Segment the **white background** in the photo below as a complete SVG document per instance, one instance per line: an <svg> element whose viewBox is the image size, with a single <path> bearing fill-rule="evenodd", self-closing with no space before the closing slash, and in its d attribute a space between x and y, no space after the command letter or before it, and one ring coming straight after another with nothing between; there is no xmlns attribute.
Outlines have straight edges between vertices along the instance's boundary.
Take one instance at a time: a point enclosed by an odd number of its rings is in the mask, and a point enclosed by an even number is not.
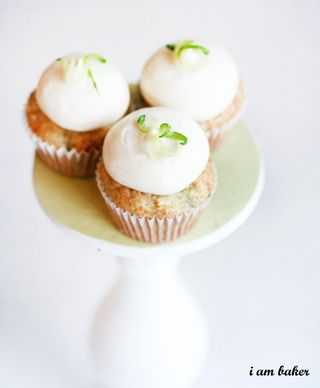
<svg viewBox="0 0 320 388"><path fill-rule="evenodd" d="M115 269L113 260L104 253L102 244L71 237L48 221L37 206L32 189L32 147L23 127L23 107L28 93L33 89L42 69L55 58L71 51L98 51L113 59L123 70L128 80L138 79L143 62L157 47L178 38L193 37L221 43L232 50L240 65L250 98L246 119L263 151L267 170L267 179L264 194L257 209L245 225L225 241L199 254L186 258L181 269L186 282L197 297L207 316L212 334L211 350L206 368L196 387L206 388L291 387L315 388L320 386L319 280L320 140L319 112L320 98L320 3L316 1L165 1L147 2L139 1L20 1L0 0L0 173L0 388L68 388L94 387L94 378L87 344L94 313L111 283ZM278 368L282 363L291 368L294 364L310 369L310 377L249 377L249 368Z"/></svg>

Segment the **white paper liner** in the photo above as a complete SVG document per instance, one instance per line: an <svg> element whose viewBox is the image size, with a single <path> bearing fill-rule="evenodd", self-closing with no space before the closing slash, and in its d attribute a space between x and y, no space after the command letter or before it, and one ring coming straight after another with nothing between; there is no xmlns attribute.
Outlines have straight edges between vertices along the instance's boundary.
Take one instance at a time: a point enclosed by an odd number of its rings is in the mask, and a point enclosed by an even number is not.
<svg viewBox="0 0 320 388"><path fill-rule="evenodd" d="M175 240L189 231L198 219L201 213L207 206L211 197L199 207L194 209L187 213L183 213L172 218L143 217L139 217L128 212L116 206L112 200L108 197L103 188L98 170L96 170L96 176L97 184L100 192L107 206L109 212L116 226L125 234L131 238L150 243L158 243L174 241Z"/></svg>
<svg viewBox="0 0 320 388"><path fill-rule="evenodd" d="M204 128L207 134L209 143L211 149L216 149L222 142L224 137L228 131L230 129L239 121L244 113L245 110L247 105L247 101L246 99L242 102L240 110L228 121L222 126L220 127L213 127L212 129Z"/></svg>
<svg viewBox="0 0 320 388"><path fill-rule="evenodd" d="M47 165L56 171L64 175L74 177L87 177L94 176L96 165L102 152L94 148L91 152L83 151L77 151L76 149L68 150L64 146L57 148L44 141L33 133L31 131L31 136L32 140L36 146L36 149L39 156Z"/></svg>

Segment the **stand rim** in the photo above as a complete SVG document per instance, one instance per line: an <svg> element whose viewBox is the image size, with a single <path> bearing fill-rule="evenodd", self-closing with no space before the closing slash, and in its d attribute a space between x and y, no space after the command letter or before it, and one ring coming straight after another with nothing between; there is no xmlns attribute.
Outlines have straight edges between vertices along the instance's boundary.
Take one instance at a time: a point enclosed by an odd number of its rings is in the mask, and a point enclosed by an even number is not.
<svg viewBox="0 0 320 388"><path fill-rule="evenodd" d="M228 218L222 222L218 221L218 225L210 222L210 213L204 212L201 217L208 218L202 226L209 222L208 227L203 229L186 239L182 238L172 242L154 244L148 243L136 245L117 237L101 238L101 233L92 234L83 228L82 219L72 219L73 223L66 222L51 204L42 198L46 198L46 191L41 191L41 186L36 178L35 172L38 164L34 164L34 174L33 178L35 199L38 206L51 221L70 237L86 239L88 243L99 244L103 251L113 256L120 256L131 259L132 258L174 256L182 256L196 252L225 239L242 225L256 208L264 187L265 177L264 159L260 148L245 123L240 122L227 138L228 142L225 146L226 153L218 149L217 157L222 169L226 174L231 173L231 179L235 176L235 183L225 186L224 191L227 186L229 191L223 192L226 197L220 196L220 203L217 211L225 206L225 199L232 209L234 197L238 190L239 180L244 182L243 187L248 187L247 192L240 188L240 193L246 193L240 207L236 211L232 210ZM52 178L54 184L59 186L60 184L70 190L69 181L66 185L62 176L57 182L54 174L51 179L43 169L42 176L49 177L46 183L52 184ZM244 157L237 174L233 175L232 163L237 163L242 154L247 149L249 157ZM74 192L74 187L78 190L92 190L91 186L82 186L77 183L70 192ZM59 202L60 194L57 190L55 201L61 206ZM93 216L89 214L92 223L96 221L94 212ZM75 226L74 222L80 222L80 227ZM78 211L77 206L72 211ZM225 156L231 154L231 158ZM80 207L84 204L80 202Z"/></svg>
<svg viewBox="0 0 320 388"><path fill-rule="evenodd" d="M80 236L102 244L105 251L113 256L118 256L126 258L133 258L171 256L183 256L194 253L217 243L225 239L243 225L256 208L263 191L265 182L265 172L264 161L260 154L260 167L256 187L247 203L242 210L226 223L211 233L209 232L200 237L187 241L179 241L150 245L140 246L129 246L124 244L116 243L100 239L95 237L82 234L81 232L70 228L58 222L53 221L57 226L61 227L69 233L75 236Z"/></svg>

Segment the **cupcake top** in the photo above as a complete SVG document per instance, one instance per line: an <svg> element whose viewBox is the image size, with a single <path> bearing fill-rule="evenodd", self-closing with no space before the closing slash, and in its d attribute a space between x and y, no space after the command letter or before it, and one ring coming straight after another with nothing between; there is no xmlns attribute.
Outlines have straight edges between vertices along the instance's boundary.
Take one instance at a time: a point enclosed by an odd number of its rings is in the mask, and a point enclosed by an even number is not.
<svg viewBox="0 0 320 388"><path fill-rule="evenodd" d="M146 193L161 195L171 195L183 190L199 177L207 165L209 157L209 148L207 138L198 124L181 113L165 107L154 107L141 109L133 112L116 123L108 132L103 147L103 160L106 170L114 180L127 187Z"/></svg>
<svg viewBox="0 0 320 388"><path fill-rule="evenodd" d="M150 105L171 107L188 113L196 120L201 121L211 119L225 110L235 97L239 87L239 77L237 67L232 57L225 49L218 47L209 48L190 40L185 40L162 47L147 61L144 67L140 83L141 92L144 98Z"/></svg>
<svg viewBox="0 0 320 388"><path fill-rule="evenodd" d="M36 91L36 96L37 102L41 109L53 122L66 129L82 132L96 129L101 127L110 126L117 120L124 115L128 108L129 102L129 90L128 85L121 73L109 60L97 54L93 53L91 54L72 54L58 59L51 64L43 73L38 83Z"/></svg>

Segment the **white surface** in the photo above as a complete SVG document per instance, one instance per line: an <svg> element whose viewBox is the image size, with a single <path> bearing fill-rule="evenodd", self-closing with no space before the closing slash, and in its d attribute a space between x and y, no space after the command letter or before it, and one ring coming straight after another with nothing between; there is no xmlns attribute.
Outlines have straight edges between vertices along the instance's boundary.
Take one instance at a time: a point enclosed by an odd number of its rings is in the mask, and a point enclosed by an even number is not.
<svg viewBox="0 0 320 388"><path fill-rule="evenodd" d="M210 35L232 49L243 73L250 101L246 116L248 122L263 150L267 168L266 187L260 204L245 226L222 243L184 260L182 271L187 283L207 314L211 334L210 351L207 367L196 386L200 388L269 387L292 387L315 388L320 384L319 283L319 241L318 236L320 184L319 180L320 140L318 117L320 50L319 3L314 1L255 2L251 1L215 3L201 0L192 5L181 2L82 2L70 2L68 6L53 7L42 2L0 2L1 86L0 90L2 139L0 158L1 184L0 311L0 386L14 388L54 388L93 387L93 371L87 347L87 339L94 313L112 282L115 269L112 258L108 257L99 244L64 236L64 232L51 225L34 202L30 176L32 147L21 124L22 108L28 93L34 87L40 73L46 64L63 53L73 50L108 51L130 79L136 79L144 61L160 44L194 33L195 39ZM282 364L310 368L310 377L249 377L249 368L278 368Z"/></svg>

